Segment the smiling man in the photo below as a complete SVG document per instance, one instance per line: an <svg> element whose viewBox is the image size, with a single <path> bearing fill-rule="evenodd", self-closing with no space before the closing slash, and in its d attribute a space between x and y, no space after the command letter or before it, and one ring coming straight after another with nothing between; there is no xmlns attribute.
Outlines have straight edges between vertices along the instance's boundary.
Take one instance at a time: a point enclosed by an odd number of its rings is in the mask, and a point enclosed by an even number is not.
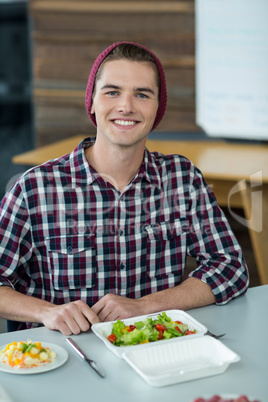
<svg viewBox="0 0 268 402"><path fill-rule="evenodd" d="M214 303L221 305L244 293L248 286L248 272L241 249L202 174L187 158L179 155L164 155L146 150L147 135L160 123L166 110L167 96L165 75L161 62L151 51L140 45L127 42L119 42L110 46L99 55L90 72L86 93L86 110L97 130L95 139L86 138L72 153L34 168L25 173L6 195L1 204L0 239L0 317L19 322L19 328L42 326L58 330L67 335L87 331L92 323L120 319L170 309L189 309ZM197 268L183 281L187 255L197 258Z"/></svg>
<svg viewBox="0 0 268 402"><path fill-rule="evenodd" d="M92 147L88 148L85 152L88 161L101 175L105 175L106 180L110 175L113 183L117 189L121 191L137 173L143 158L146 139L153 126L157 114L159 91L157 83L157 75L150 62L141 62L122 59L120 60L106 61L102 67L95 85L93 99L90 110L90 114L95 116L97 128L96 142Z"/></svg>

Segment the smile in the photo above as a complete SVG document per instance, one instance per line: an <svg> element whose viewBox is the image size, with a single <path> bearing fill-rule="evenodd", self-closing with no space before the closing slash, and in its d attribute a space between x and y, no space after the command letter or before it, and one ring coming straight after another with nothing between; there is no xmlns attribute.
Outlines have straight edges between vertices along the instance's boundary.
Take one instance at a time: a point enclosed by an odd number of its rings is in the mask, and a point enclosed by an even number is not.
<svg viewBox="0 0 268 402"><path fill-rule="evenodd" d="M114 124L115 123L119 125L126 126L130 126L136 124L136 122L134 121L118 120L114 120Z"/></svg>

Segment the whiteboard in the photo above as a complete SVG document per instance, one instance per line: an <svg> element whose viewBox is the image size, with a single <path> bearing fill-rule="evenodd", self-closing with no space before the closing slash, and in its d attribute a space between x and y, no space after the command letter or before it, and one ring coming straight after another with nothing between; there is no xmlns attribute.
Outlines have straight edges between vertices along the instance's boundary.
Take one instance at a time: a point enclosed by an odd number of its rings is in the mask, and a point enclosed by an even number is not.
<svg viewBox="0 0 268 402"><path fill-rule="evenodd" d="M268 0L196 0L196 122L209 136L259 140L268 140Z"/></svg>

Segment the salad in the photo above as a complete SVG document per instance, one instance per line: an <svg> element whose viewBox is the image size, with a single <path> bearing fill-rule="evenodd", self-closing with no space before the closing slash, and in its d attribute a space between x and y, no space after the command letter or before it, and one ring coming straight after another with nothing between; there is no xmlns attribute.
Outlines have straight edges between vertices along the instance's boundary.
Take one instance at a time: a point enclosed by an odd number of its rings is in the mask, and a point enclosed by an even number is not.
<svg viewBox="0 0 268 402"><path fill-rule="evenodd" d="M21 341L8 344L5 348L0 351L0 362L5 364L5 365L19 369L22 368L31 368L44 365L50 363L56 359L56 353L52 349L48 347L44 347L40 342L32 342L30 339L25 342Z"/></svg>
<svg viewBox="0 0 268 402"><path fill-rule="evenodd" d="M111 343L117 346L127 346L152 342L160 340L164 340L188 335L195 334L196 330L193 331L189 330L188 325L183 323L180 321L172 321L164 311L163 313L159 314L156 319L147 317L146 321L138 321L131 325L125 325L123 321L119 320L113 324L112 331L110 335L107 338Z"/></svg>

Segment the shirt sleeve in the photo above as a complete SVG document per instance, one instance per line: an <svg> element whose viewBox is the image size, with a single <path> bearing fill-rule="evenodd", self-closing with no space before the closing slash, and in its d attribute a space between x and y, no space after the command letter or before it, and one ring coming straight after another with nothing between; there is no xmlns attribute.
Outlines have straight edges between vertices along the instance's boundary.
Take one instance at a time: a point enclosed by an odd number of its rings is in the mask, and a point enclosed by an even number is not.
<svg viewBox="0 0 268 402"><path fill-rule="evenodd" d="M249 284L249 275L247 266L242 254L241 248L231 229L226 217L223 212L217 204L215 197L212 191L205 181L201 173L197 168L193 167L191 174L191 182L189 190L189 226L187 244L187 253L196 259L198 267L188 275L199 279L208 284L211 288L216 298L216 304L222 305L226 303L230 300L246 292Z"/></svg>
<svg viewBox="0 0 268 402"><path fill-rule="evenodd" d="M28 212L20 185L17 183L6 195L1 202L0 225L0 285L14 286L21 277L22 272L31 256L31 235Z"/></svg>

